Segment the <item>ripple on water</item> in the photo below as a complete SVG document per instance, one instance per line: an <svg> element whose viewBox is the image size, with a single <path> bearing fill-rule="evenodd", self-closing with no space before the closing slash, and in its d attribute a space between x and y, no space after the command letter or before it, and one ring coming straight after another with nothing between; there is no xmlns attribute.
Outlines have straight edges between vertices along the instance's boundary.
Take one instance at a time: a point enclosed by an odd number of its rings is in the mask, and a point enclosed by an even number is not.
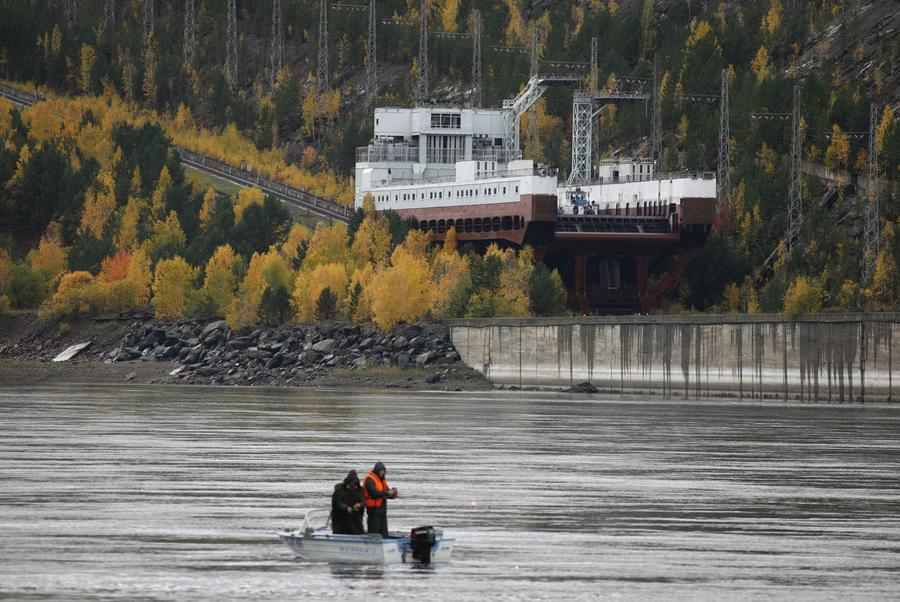
<svg viewBox="0 0 900 602"><path fill-rule="evenodd" d="M809 599L896 596L900 522L900 409L889 407L591 401L550 394L425 394L313 392L134 386L0 390L0 596L21 599L364 599L382 595L400 599L531 599L784 597ZM365 472L375 460L383 460L402 497L389 505L392 528L440 524L459 541L451 564L431 567L331 565L298 561L273 535L279 529L297 525L298 508L327 505L332 487L350 467Z"/></svg>

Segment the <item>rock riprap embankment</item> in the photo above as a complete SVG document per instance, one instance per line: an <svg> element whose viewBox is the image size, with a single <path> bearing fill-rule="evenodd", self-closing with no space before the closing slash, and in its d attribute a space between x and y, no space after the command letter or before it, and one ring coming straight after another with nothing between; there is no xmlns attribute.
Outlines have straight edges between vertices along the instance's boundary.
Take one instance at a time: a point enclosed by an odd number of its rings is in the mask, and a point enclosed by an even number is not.
<svg viewBox="0 0 900 602"><path fill-rule="evenodd" d="M195 321L153 322L134 325L118 346L105 354L106 361L116 362L139 361L159 361L179 364L171 373L171 381L201 384L294 386L309 383L334 370L355 370L375 367L426 368L429 372L425 380L434 383L439 382L447 371L460 360L444 327L430 324L401 326L390 332L382 332L372 327L328 323L261 328L248 332L233 332L225 321L202 323Z"/></svg>

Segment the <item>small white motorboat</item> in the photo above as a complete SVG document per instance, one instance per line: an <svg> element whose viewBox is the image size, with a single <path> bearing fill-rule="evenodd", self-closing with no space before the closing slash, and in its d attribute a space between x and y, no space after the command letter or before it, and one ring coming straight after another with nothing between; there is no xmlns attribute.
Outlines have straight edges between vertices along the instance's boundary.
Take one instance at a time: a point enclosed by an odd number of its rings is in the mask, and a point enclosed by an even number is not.
<svg viewBox="0 0 900 602"><path fill-rule="evenodd" d="M300 557L306 560L346 563L388 564L397 563L424 563L446 562L450 560L455 539L444 537L441 529L426 527L413 528L409 534L393 533L387 539L378 534L368 535L338 535L331 533L328 524L329 512L325 510L303 510L303 524L300 529L283 531L278 533L281 540Z"/></svg>

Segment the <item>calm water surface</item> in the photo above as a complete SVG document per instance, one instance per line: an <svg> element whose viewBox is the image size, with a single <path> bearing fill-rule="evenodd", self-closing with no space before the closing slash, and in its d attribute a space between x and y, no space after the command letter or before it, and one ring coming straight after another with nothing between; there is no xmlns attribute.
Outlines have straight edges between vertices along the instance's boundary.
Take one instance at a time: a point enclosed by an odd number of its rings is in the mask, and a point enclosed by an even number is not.
<svg viewBox="0 0 900 602"><path fill-rule="evenodd" d="M452 600L701 598L884 599L900 595L900 407L805 406L584 400L547 394L375 394L133 386L113 388L0 389L0 598L169 600L364 599L372 598ZM278 529L298 526L298 508L328 505L333 486L352 467L363 473L378 459L387 463L389 481L402 495L389 509L392 530L435 523L458 539L452 563L431 568L348 566L309 563L296 559L274 534Z"/></svg>

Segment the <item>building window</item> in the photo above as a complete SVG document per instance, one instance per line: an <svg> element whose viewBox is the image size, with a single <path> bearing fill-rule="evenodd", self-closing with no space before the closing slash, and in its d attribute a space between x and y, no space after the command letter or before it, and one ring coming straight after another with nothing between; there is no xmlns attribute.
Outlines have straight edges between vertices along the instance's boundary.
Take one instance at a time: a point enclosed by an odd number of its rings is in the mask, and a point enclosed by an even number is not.
<svg viewBox="0 0 900 602"><path fill-rule="evenodd" d="M461 115L457 113L431 113L431 128L450 129L461 129Z"/></svg>

